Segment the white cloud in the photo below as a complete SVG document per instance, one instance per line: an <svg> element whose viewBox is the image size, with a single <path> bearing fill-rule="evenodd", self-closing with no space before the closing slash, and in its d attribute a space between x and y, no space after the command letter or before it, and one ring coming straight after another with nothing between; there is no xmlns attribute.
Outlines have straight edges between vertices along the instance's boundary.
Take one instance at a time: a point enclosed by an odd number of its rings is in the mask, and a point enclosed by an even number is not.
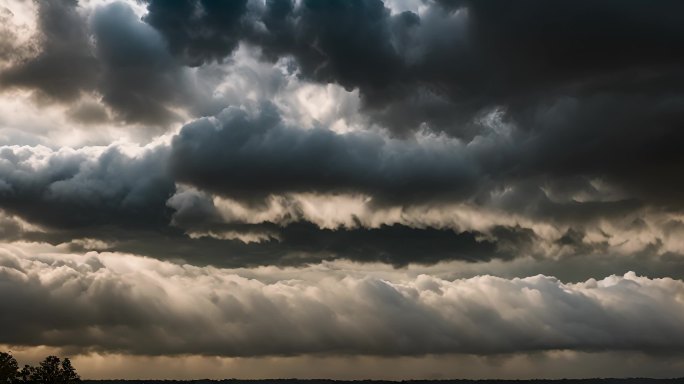
<svg viewBox="0 0 684 384"><path fill-rule="evenodd" d="M205 77L212 73L220 82L214 92L214 96L225 101L229 105L237 105L247 109L254 108L260 101L269 100L280 109L284 123L302 128L325 127L339 133L368 129L371 125L367 118L360 113L361 102L358 90L347 91L342 86L335 84L319 84L300 79L296 63L292 59L284 58L273 64L261 61L259 50L243 44L233 53L231 64L214 66L213 71L209 69L205 70Z"/></svg>

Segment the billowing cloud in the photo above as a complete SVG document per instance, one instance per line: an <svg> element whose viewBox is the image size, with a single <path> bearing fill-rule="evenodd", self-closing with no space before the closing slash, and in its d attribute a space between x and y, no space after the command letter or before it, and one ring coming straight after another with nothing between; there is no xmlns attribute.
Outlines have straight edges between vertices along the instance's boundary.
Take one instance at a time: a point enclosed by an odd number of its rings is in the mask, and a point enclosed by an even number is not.
<svg viewBox="0 0 684 384"><path fill-rule="evenodd" d="M178 63L166 49L166 43L156 30L141 21L130 6L124 3L115 2L95 9L91 22L93 35L96 42L98 58L102 66L102 72L98 90L102 95L102 100L116 112L123 121L165 126L172 122L179 121L188 114L203 114L215 107L211 97L212 88L204 89L198 84L199 76Z"/></svg>
<svg viewBox="0 0 684 384"><path fill-rule="evenodd" d="M59 243L90 237L108 244L104 249L141 253L165 259L180 259L196 263L233 266L272 263L289 265L341 258L370 262L381 261L400 266L416 263L425 264L448 260L486 261L529 256L544 258L641 254L653 261L666 254L678 259L684 252L679 238L682 216L637 199L599 179L577 176L553 180L533 170L522 170L523 161L511 160L523 155L517 148L519 130L504 123L497 111L480 123L488 127L488 133L467 143L452 137L422 132L409 139L397 139L377 130L337 133L319 126L297 127L289 125L272 104L263 103L254 108L228 108L215 117L200 119L185 126L170 140L126 154L126 145L53 150L46 147L10 146L3 148L4 168L0 170L4 187L0 207L27 220L50 227L53 233L29 238ZM517 170L531 174L528 179L514 180L507 175ZM199 189L179 189L178 183L187 183ZM130 228L146 229L134 234Z"/></svg>
<svg viewBox="0 0 684 384"><path fill-rule="evenodd" d="M191 56L194 65L228 58L240 39L261 47L268 58L291 56L297 60L303 76L320 82L340 84L349 89L359 88L369 113L399 132L417 128L423 122L461 137L472 137L473 131L466 123L480 110L502 105L518 110L535 109L546 100L562 97L578 98L607 95L646 98L650 104L659 102L642 82L659 83L660 91L669 90L677 100L682 79L678 64L682 59L679 48L684 41L684 31L675 16L681 12L681 4L675 1L665 1L643 13L644 2L606 2L598 6L588 1L567 2L556 8L537 0L515 5L505 1L481 3L474 1L431 1L403 12L393 12L379 1L315 2L270 1L264 4L236 2L230 9L217 9L202 0L173 3L151 1L145 19L165 36L171 48L183 57ZM168 20L173 20L184 28L169 28Z"/></svg>
<svg viewBox="0 0 684 384"><path fill-rule="evenodd" d="M197 88L197 77L184 67L167 51L165 42L156 30L140 20L129 3L119 2L97 6L83 7L75 0L63 0L52 2L38 2L37 40L37 53L32 56L16 58L9 67L0 72L0 80L7 89L19 88L39 91L39 96L46 96L50 101L60 103L76 103L83 97L89 98L110 107L118 121L165 127L184 118L188 112L201 113L212 109L211 90ZM77 121L85 122L92 121L92 113L85 113L81 107L75 109L73 115ZM107 120L101 108L95 123ZM18 56L21 52L20 47L14 47L9 53Z"/></svg>
<svg viewBox="0 0 684 384"><path fill-rule="evenodd" d="M90 147L80 150L64 148L56 152L46 147L33 147L10 146L0 149L0 205L10 213L15 213L34 222L59 228L82 227L105 224L143 226L164 223L166 211L165 203L174 191L174 184L166 172L163 159L166 155L165 148L137 149L139 154L127 154L120 147Z"/></svg>
<svg viewBox="0 0 684 384"><path fill-rule="evenodd" d="M512 15L530 16L524 5L504 13L508 4L496 2L487 7L467 2L429 2L417 12L393 13L380 2L300 2L237 3L222 7L199 1L149 3L142 21L129 5L119 2L79 12L74 1L39 8L40 33L61 42L65 48L87 50L97 62L97 84L64 89L93 90L119 120L157 125L178 121L188 115L211 115L229 103L235 108L273 97L286 124L268 128L271 133L286 129L278 146L302 139L304 146L288 161L300 176L284 182L290 190L361 192L384 198L467 197L496 188L526 190L525 200L536 200L542 190L561 184L568 194L586 192L589 180L600 180L616 190L624 189L623 199L669 207L677 204L681 187L672 176L682 162L675 144L682 139L677 127L683 116L676 69L677 50L666 49L681 36L675 25L669 38L650 45L651 39L666 33L670 19L656 25L654 18L677 6L669 1L645 14L637 13L631 4L611 19L619 32L631 23L652 27L654 33L641 37L607 34L588 18L593 35L590 45L575 28L552 28L541 42L531 37L540 27L537 17L523 27ZM317 109L313 99L299 105L281 100L299 98L306 89L289 86L295 72L307 81L339 84L358 93L359 105L329 113L293 113L287 109ZM247 176L237 180L220 158L188 161L186 165L212 163L207 169L180 171L180 180L188 180L191 172L198 185L212 190L201 174L221 175L220 183L240 184L229 192L260 196L284 191L276 176L257 188ZM262 59L273 59L290 73L279 78L276 73L238 76L229 61L245 59L233 54L244 45L255 46ZM100 122L110 117L108 111L96 103L81 103L68 111L75 120ZM328 131L358 130L376 120L390 133L405 130L401 138L379 136L375 130L338 137ZM243 151L243 158L259 157L260 173L281 165L283 155L277 151L267 154ZM537 10L562 24L577 22L566 15L585 16L577 5L568 5L564 14L544 6ZM439 124L415 120L408 131L400 126L420 116L424 106L432 117L461 132L446 130L447 136L432 134ZM7 76L49 56L53 49L48 38L38 55L7 70ZM571 60L572 48L580 44L602 60ZM74 20L63 28L53 30L52 13L68 13ZM222 79L225 83L247 81L249 87L211 87L208 79ZM623 69L606 72L596 63L618 60ZM565 47L557 57L545 48L547 39ZM625 39L649 52L631 61L638 49L625 49ZM197 122L185 128L176 142L179 151L185 134L199 130ZM333 148L319 157L310 150L323 145ZM168 29L168 20L177 20L184 28ZM319 169L303 167L299 162L318 162ZM305 133L290 128L304 126L319 128ZM604 54L596 47L608 44L614 52ZM248 124L276 124L255 117ZM189 71L185 58L201 68ZM341 158L329 165L323 155ZM431 138L418 145L411 145L415 138ZM353 122L348 118L356 113L366 116ZM346 28L344 20L358 24L356 28ZM358 31L357 38L339 31ZM608 14L618 7L601 6ZM216 61L231 69L212 67ZM349 97L337 95L330 104ZM543 62L541 69L526 65ZM469 89L487 94L473 96ZM537 51L546 59L534 59ZM49 75L46 80L64 81ZM324 18L335 13L334 21Z"/></svg>
<svg viewBox="0 0 684 384"><path fill-rule="evenodd" d="M0 74L0 82L6 86L18 86L35 88L41 91L44 95L57 100L76 99L82 91L92 90L96 85L98 70L98 62L94 55L87 33L87 23L77 11L77 0L59 0L47 2L38 2L38 15L40 50L37 56L22 60Z"/></svg>
<svg viewBox="0 0 684 384"><path fill-rule="evenodd" d="M676 155L661 153L640 160L630 155L646 137L624 143L624 154L618 149L607 155L591 149L575 162L570 160L577 148L583 148L582 140L591 138L599 149L602 138L595 134L590 136L579 128L545 132L529 132L505 121L503 111L494 110L478 122L483 132L468 142L451 137L422 131L410 138L398 139L374 130L338 133L323 127L302 128L290 125L282 120L279 110L269 103L264 103L257 109L228 108L215 117L198 120L185 126L173 140L171 154L172 167L178 181L230 197L257 200L272 194L295 192L331 193L361 193L371 195L377 203L389 202L410 203L418 201L475 201L537 216L576 219L593 214L612 215L628 212L645 204L666 207L676 204L677 182L666 176L677 162ZM653 140L670 140L666 134L652 130ZM664 167L657 156L667 156L670 162ZM653 180L645 185L638 180Z"/></svg>
<svg viewBox="0 0 684 384"><path fill-rule="evenodd" d="M229 356L323 354L410 355L455 353L494 354L521 351L572 350L586 351L623 350L650 352L671 352L681 350L684 342L679 331L684 317L682 301L684 285L681 280L643 278L632 273L570 284L543 275L512 280L488 276L450 281L426 275L407 277L400 272L380 278L370 271L360 274L318 266L302 270L261 269L248 277L248 271L193 267L132 256L109 254L19 256L8 250L2 252L2 297L10 297L3 320L3 342L28 345L51 345L97 351L114 351L142 354L177 354L192 353Z"/></svg>
<svg viewBox="0 0 684 384"><path fill-rule="evenodd" d="M166 36L171 52L181 57L183 61L190 65L196 66L207 60L221 60L228 56L236 47L240 37L239 32L240 18L246 12L247 0L241 0L226 2L216 2L204 0L196 1L184 1L172 3L156 0L151 0L148 5L148 12L144 20L159 30Z"/></svg>
<svg viewBox="0 0 684 384"><path fill-rule="evenodd" d="M465 363L507 356L533 372L531 359L542 356L556 362L600 356L613 363L622 355L679 357L684 349L684 267L683 134L684 110L684 32L681 1L531 1L410 0L246 1L68 0L21 2L0 1L0 297L4 297L0 328L0 345L74 353L92 362L104 356L169 362L182 356L246 361L323 359L410 362L456 357Z"/></svg>
<svg viewBox="0 0 684 384"><path fill-rule="evenodd" d="M265 196L272 193L312 191L316 192L347 191L377 194L381 197L414 198L431 195L469 193L477 174L477 166L463 144L457 140L419 134L413 141L395 140L372 133L352 133L339 135L324 128L300 129L282 124L278 111L268 104L264 104L254 117L237 108L226 109L214 119L199 120L185 126L173 140L171 160L177 180L213 191L244 198Z"/></svg>

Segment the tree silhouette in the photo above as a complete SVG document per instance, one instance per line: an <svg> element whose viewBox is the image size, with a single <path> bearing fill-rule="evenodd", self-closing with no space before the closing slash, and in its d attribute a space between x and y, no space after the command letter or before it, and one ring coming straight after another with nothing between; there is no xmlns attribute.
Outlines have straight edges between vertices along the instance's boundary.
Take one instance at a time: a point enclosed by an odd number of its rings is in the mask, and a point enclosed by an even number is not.
<svg viewBox="0 0 684 384"><path fill-rule="evenodd" d="M35 368L28 365L25 365L18 374L18 382L23 383L30 383L32 377L35 370Z"/></svg>
<svg viewBox="0 0 684 384"><path fill-rule="evenodd" d="M39 383L50 384L55 383L59 383L60 376L60 359L57 357L52 355L45 358L40 364L37 368L35 372L35 381Z"/></svg>
<svg viewBox="0 0 684 384"><path fill-rule="evenodd" d="M72 384L80 381L80 377L75 371L69 359L67 358L62 361L56 356L51 355L45 358L38 366L30 371L29 380L31 383L44 384Z"/></svg>
<svg viewBox="0 0 684 384"><path fill-rule="evenodd" d="M12 384L16 382L18 378L18 371L19 371L17 362L13 356L10 353L0 352L0 384Z"/></svg>
<svg viewBox="0 0 684 384"><path fill-rule="evenodd" d="M10 353L0 352L0 384L74 384L80 382L80 377L76 372L69 359L60 360L57 356L47 356L36 368L26 364L20 371L16 361Z"/></svg>
<svg viewBox="0 0 684 384"><path fill-rule="evenodd" d="M66 384L70 384L75 383L80 381L80 376L76 372L69 359L65 358L62 362L60 382Z"/></svg>

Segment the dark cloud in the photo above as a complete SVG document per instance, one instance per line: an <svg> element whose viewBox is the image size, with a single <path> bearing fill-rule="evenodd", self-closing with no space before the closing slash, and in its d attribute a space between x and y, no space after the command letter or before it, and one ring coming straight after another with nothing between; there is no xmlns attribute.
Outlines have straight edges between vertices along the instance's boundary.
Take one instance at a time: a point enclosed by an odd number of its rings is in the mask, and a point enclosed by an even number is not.
<svg viewBox="0 0 684 384"><path fill-rule="evenodd" d="M0 204L7 212L17 214L32 222L58 228L83 227L106 224L139 227L164 225L169 220L170 212L165 205L174 190L174 184L165 169L166 149L149 150L137 158L129 157L113 146L98 155L72 150L52 151L44 147L38 149L5 147L0 152L1 163L0 168Z"/></svg>
<svg viewBox="0 0 684 384"><path fill-rule="evenodd" d="M534 85L541 85L543 80L570 80L582 77L588 79L587 75L608 74L619 69L632 68L660 68L679 63L684 57L682 53L671 48L681 44L684 37L684 28L678 21L678 17L684 9L681 2L670 0L663 1L652 7L644 8L645 2L638 0L621 1L615 0L604 1L599 4L588 0L566 1L553 5L543 1L529 0L514 4L503 0L483 2L473 1L436 1L451 10L466 9L474 40L484 48L491 59L511 59L501 63L492 62L505 71L500 76L508 82L500 85L512 90L529 88L529 80L534 80Z"/></svg>
<svg viewBox="0 0 684 384"><path fill-rule="evenodd" d="M230 265L300 264L338 258L367 262L384 262L399 266L415 263L430 264L445 260L483 261L514 258L534 240L534 232L520 228L498 227L488 233L395 225L384 225L377 228L325 229L299 219L285 226L269 222L257 224L223 223L215 207L203 199L188 199L169 205L168 200L176 190L174 175L180 171L168 169L169 148L163 146L143 151L135 156L125 155L117 146L95 152L91 150L51 150L47 148L5 147L0 152L0 205L6 212L47 227L49 232L23 236L28 239L56 244L87 238L103 241L105 249L149 255L165 259L184 260L197 264ZM171 164L178 166L181 160L190 167L203 160L215 162L218 152L201 146L218 143L217 150L232 142L240 146L239 137L251 139L253 144L266 145L263 153L244 153L253 159L236 159L241 164L248 164L270 151L275 158L263 163L263 170L242 170L245 180L238 181L240 188L255 188L247 183L253 173L269 172L272 161L280 161L278 152L298 142L302 156L308 156L307 151L314 150L314 157L322 153L315 148L323 144L325 152L337 157L346 155L347 145L364 144L361 140L341 141L327 131L297 131L279 123L268 106L255 123L240 110L228 110L218 119L228 125L226 138L217 139L203 131L219 132L205 119L192 124L207 140L193 140L185 144L199 145L199 152L187 154L178 149L178 141L188 137L187 133L178 137L174 145ZM296 159L290 164L292 175L285 175L286 167L280 170L282 181L295 180L310 189L311 174L308 168L297 168L301 163L320 164L320 159L305 159L304 163ZM265 141L260 144L254 141L254 129L262 129ZM231 162L226 159L215 163L232 171ZM211 232L234 234L226 238L211 238ZM375 146L357 153L374 157ZM397 169L387 174L399 174L399 165L388 164L388 169ZM258 238L256 243L245 243L243 238L251 236ZM339 170L350 176L353 185L355 170ZM235 177L222 174L210 177L225 180ZM190 239L185 232L198 233L199 239ZM242 152L239 148L224 153L230 155ZM398 164L409 164L409 160L398 158ZM166 228L173 220L173 224L183 229ZM366 180L379 177L378 171ZM290 136L298 132L304 137Z"/></svg>
<svg viewBox="0 0 684 384"><path fill-rule="evenodd" d="M676 1L665 1L652 8L642 1L607 1L598 5L590 1L567 1L552 5L547 2L533 0L514 4L506 1L450 1L452 14L450 23L444 22L444 12L437 7L429 10L422 16L426 21L414 33L415 43L420 43L420 51L409 70L411 75L396 79L395 84L414 80L418 86L436 90L451 106L442 110L452 109L467 117L477 110L497 105L506 106L512 114L519 108L533 108L550 98L567 97L581 99L595 95L610 95L619 99L625 91L628 96L642 96L648 104L660 102L662 95L671 92L680 93L682 81L681 64L684 58L679 48L684 45L684 29L676 16L682 13L682 4ZM413 112L428 119L429 110L414 102L417 107ZM458 116L451 116L451 122L458 135ZM659 97L651 93L657 83ZM450 129L437 121L437 128ZM634 79L649 79L638 85ZM529 122L523 121L519 124L525 128ZM632 109L625 108L624 113L631 113ZM421 89L411 84L411 89Z"/></svg>
<svg viewBox="0 0 684 384"><path fill-rule="evenodd" d="M400 267L413 263L422 264L433 264L441 261L458 260L473 262L481 262L496 259L512 259L535 239L534 233L518 228L497 227L493 230L491 235L470 231L458 233L451 229L413 228L402 225L384 225L377 228L325 229L310 223L298 222L282 227L270 224L250 225L218 225L210 228L217 232L232 230L242 234L261 233L274 237L258 243L245 244L237 240L220 242L214 239L206 239L202 242L208 245L214 242L225 256L230 256L231 260L226 259L224 265L238 266L243 265L274 264L294 265L342 258L360 262L381 262ZM179 258L194 258L190 252L178 253Z"/></svg>
<svg viewBox="0 0 684 384"><path fill-rule="evenodd" d="M315 128L308 130L286 126L280 119L279 112L269 104L263 104L261 109L253 116L237 108L226 109L214 119L202 119L186 125L173 140L170 160L177 181L192 184L212 192L249 199L262 198L274 193L311 191L320 192L364 192L381 197L400 199L460 194L471 191L477 176L476 166L466 153L459 154L458 150L464 148L457 143L445 144L435 141L425 143L389 139L374 133L354 133L339 135L327 129Z"/></svg>
<svg viewBox="0 0 684 384"><path fill-rule="evenodd" d="M197 66L209 60L221 61L235 49L240 38L240 19L246 10L247 0L223 1L201 0L176 0L172 1L156 0L150 0L148 6L148 14L143 19L162 33L166 38L171 52L181 57L187 65Z"/></svg>
<svg viewBox="0 0 684 384"><path fill-rule="evenodd" d="M419 16L410 12L391 14L381 1L303 1L298 6L286 1L216 13L233 19L224 30L221 24L205 21L213 11L200 3L150 3L148 21L162 19L165 11L182 18L186 29L159 28L171 46L189 46L192 36L215 42L214 36L239 38L261 47L265 58L295 57L303 77L325 83L337 83L349 89L359 88L364 104L364 113L383 122L394 132L419 129L421 121L470 142L488 134L488 127L478 122L498 107L513 131L510 145L485 152L475 164L466 159L457 170L446 164L431 164L425 170L414 164L408 165L400 177L408 186L393 184L391 169L381 169L375 176L366 164L377 164L383 160L370 156L378 150L366 143L349 143L360 157L347 156L346 148L333 155L338 141L307 134L306 149L286 161L298 164L299 180L287 171L258 178L278 192L278 176L293 176L287 188L320 190L348 188L382 194L395 193L411 195L416 184L428 194L453 188L467 190L476 174L480 183L485 173L504 185L528 178L600 178L628 190L629 197L666 205L676 205L683 188L673 176L683 163L677 144L683 141L679 128L684 120L682 102L684 29L676 16L683 8L679 2L665 1L652 8L639 1L605 2L598 6L588 1L563 2L559 7L533 0L515 4L506 1L476 2L427 2L428 8ZM258 177L237 179L223 178L223 191L254 193ZM229 55L235 44L206 45L207 50L194 56L210 61ZM325 177L311 165L319 144L329 148L319 152L336 159ZM203 171L215 179L222 165L205 162ZM258 160L242 158L256 168L279 152L270 151ZM201 18L183 10L180 5L199 7ZM316 158L318 167L326 168L325 158ZM366 148L370 155L356 164L361 159ZM216 163L232 162L227 157Z"/></svg>
<svg viewBox="0 0 684 384"><path fill-rule="evenodd" d="M644 208L644 202L633 198L612 199L609 195L607 200L605 194L592 188L590 180L579 177L571 180L561 178L554 180L535 179L507 186L505 193L497 194L495 189L495 196L478 196L479 203L484 207L496 207L506 212L519 213L533 220L581 225L598 218L610 220L618 220L628 213L637 211ZM563 197L558 191L569 194ZM587 201L579 201L583 196Z"/></svg>
<svg viewBox="0 0 684 384"><path fill-rule="evenodd" d="M431 265L445 261L485 262L493 260L512 260L527 251L533 254L536 235L528 228L498 226L487 232L469 231L458 232L452 229L414 228L403 225L385 225L375 228L353 228L325 229L308 222L297 222L284 226L267 223L259 224L221 224L197 226L189 230L174 228L150 228L149 224L137 223L124 226L110 218L108 223L93 224L86 228L51 228L47 231L26 233L15 222L7 221L4 231L5 239L10 241L23 240L68 246L73 252L86 252L91 250L130 253L170 261L195 265L237 268L272 265L283 266L298 266L342 259L362 263L385 263L398 268L410 265Z"/></svg>
<svg viewBox="0 0 684 384"><path fill-rule="evenodd" d="M598 177L623 188L633 196L655 204L679 206L684 184L672 177L684 161L677 143L683 142L684 136L680 128L684 119L682 99L664 92L658 95L628 94L603 94L578 98L549 99L546 103L531 109L517 111L520 121L530 123L521 125L530 127L529 139L518 148L524 155L520 157L520 176L530 172L552 175L553 179L571 175L584 175Z"/></svg>
<svg viewBox="0 0 684 384"><path fill-rule="evenodd" d="M280 47L269 44L265 45L267 55L272 53L291 54L297 59L304 74L322 82L336 82L349 89L359 87L363 90L390 86L399 74L401 57L391 42L391 32L389 22L389 11L380 0L370 1L304 1L295 15L297 19L294 31L295 44L291 47ZM269 15L275 14L278 6L273 2L269 2Z"/></svg>
<svg viewBox="0 0 684 384"><path fill-rule="evenodd" d="M371 209L463 203L557 226L559 233L585 232L601 220L614 220L646 210L678 212L684 185L676 176L684 161L680 151L682 114L680 55L681 26L665 15L680 9L674 2L664 2L644 13L636 11L640 2L606 3L589 10L586 2L563 3L558 9L535 2L427 2L422 14L390 12L381 1L217 2L201 1L147 2L148 10L142 21L127 4L115 3L94 9L87 25L74 2L40 3L39 28L45 38L39 55L6 71L7 77L45 59L88 56L97 61L95 78L64 89L73 98L85 89L101 96L103 105L78 101L67 111L72 119L88 125L112 118L149 125L163 125L180 118L179 108L201 116L221 107L191 74L210 72L213 80L221 79L220 68L206 65L228 59L241 42L259 47L263 60L293 58L298 72L308 83L336 83L361 93L363 115L385 123L391 132L369 129L339 134L317 122L300 127L272 104L241 94L257 83L235 88L236 106L186 124L170 145L133 159L112 148L92 160L82 151L53 153L37 170L22 159L17 148L4 148L0 205L10 213L49 227L96 227L91 236L101 238L100 227L138 225L174 241L191 243L182 230L217 231L260 239L260 243L245 244L235 239L195 239L212 255L271 253L271 261L301 255L303 259L346 258L406 265L413 256L416 261L509 259L528 250L535 236L530 224L492 222L485 230L462 229L453 224L395 222L376 228L317 229L302 216L287 223L225 223L211 205L199 199L193 209L177 211L166 203L179 182L259 209L269 197L294 193L369 195ZM581 236L553 235L543 241L590 254L609 251L603 240L587 245ZM268 95L282 91L285 79L267 78ZM395 246L402 236L416 239L415 245ZM49 82L17 85L49 90ZM195 220L198 226L164 227ZM433 242L434 253L417 256ZM653 240L655 252L664 252L665 246ZM415 131L422 122L434 129ZM141 243L130 239L131 251Z"/></svg>
<svg viewBox="0 0 684 384"><path fill-rule="evenodd" d="M264 4L243 2L184 1L149 1L145 21L162 35L163 39L144 27L124 4L113 4L94 18L94 29L98 42L97 61L92 55L87 27L76 9L76 1L40 3L40 29L45 41L40 55L14 66L3 75L7 84L38 88L55 97L75 98L81 90L95 89L101 64L106 76L99 81L100 92L125 120L158 124L173 119L173 107L199 108L183 79L181 64L196 66L228 58L241 41L260 47L265 58L294 57L304 78L359 89L364 102L364 112L397 133L406 134L426 122L432 128L471 140L479 131L472 119L492 107L505 107L524 130L538 127L522 115L539 112L546 100L568 97L583 101L584 97L642 98L648 108L669 91L673 100L681 99L683 27L676 16L682 11L678 1L664 1L653 7L640 1L607 1L597 5L587 1L568 1L553 7L540 0L526 1L514 5L505 1L428 1L420 16L410 12L392 14L382 1L280 1L269 1ZM642 115L632 109L624 109L636 115L628 119L637 122ZM579 124L585 115L579 113L573 125ZM649 83L633 84L635 78L642 78ZM167 51L178 60L170 60Z"/></svg>
<svg viewBox="0 0 684 384"><path fill-rule="evenodd" d="M197 0L167 2L151 0L148 4L148 13L144 20L160 31L167 39L170 49L192 65L221 60L231 54L240 40L249 38L260 43L268 56L295 55L304 72L321 81L336 82L349 87L356 87L359 83L386 84L396 75L392 71L399 58L390 42L390 33L387 21L390 12L380 0L364 1L305 1L297 8L289 1L268 1L263 8L256 5L249 8L246 1L220 2Z"/></svg>
<svg viewBox="0 0 684 384"><path fill-rule="evenodd" d="M536 0L515 4L505 1L448 1L426 2L428 8L419 16L409 12L392 15L382 2L378 1L304 1L297 5L287 1L270 1L264 6L245 9L238 4L231 10L212 10L203 2L149 3L147 20L164 34L171 46L182 52L192 49L196 40L203 42L193 58L208 61L229 55L239 38L260 46L266 57L294 56L304 77L360 90L368 113L397 131L416 129L421 122L462 137L471 137L475 133L465 125L478 111L495 106L533 106L550 97L569 96L622 91L624 86L622 73L641 76L657 73L668 80L662 89L681 90L684 30L677 16L683 11L679 1L664 1L653 7L643 1L607 1L597 5L590 1L565 1L558 5ZM172 30L163 20L174 20L185 27ZM212 18L229 17L231 22L215 23Z"/></svg>
<svg viewBox="0 0 684 384"><path fill-rule="evenodd" d="M86 22L78 12L76 0L37 1L38 8L38 24L41 48L37 56L28 58L17 63L0 73L0 82L5 86L25 87L39 90L45 95L57 101L71 100L79 97L82 91L88 91L95 88L99 69L97 60L94 56L92 46L88 39Z"/></svg>
<svg viewBox="0 0 684 384"><path fill-rule="evenodd" d="M636 199L614 198L584 177L550 179L531 165L528 171L514 144L497 137L469 144L439 136L419 136L412 140L401 140L370 132L337 134L323 128L301 129L283 123L273 105L263 104L260 110L249 112L231 107L215 117L201 119L185 126L168 147L158 146L131 158L115 146L96 154L92 149L55 151L45 148L7 147L2 150L0 205L8 212L60 232L30 238L57 244L87 238L104 241L102 248L200 264L237 266L246 265L296 265L340 258L364 262L385 262L399 267L414 263L431 264L447 260L486 261L497 259L509 260L523 256L546 257L611 254L617 251L609 242L611 234L602 234L598 240L584 241L584 232L606 219L617 224L623 215L636 214L647 207ZM309 221L307 215L295 214L287 220L246 223L241 219L226 222L207 195L178 195L176 182L193 185L206 191L235 198L255 211L268 210L264 199L272 195L297 192L338 194L362 192L372 197L368 206L370 210L430 203L435 207L452 202L466 202L482 209L493 209L528 220L558 226L565 234L539 236L530 224L520 226L507 219L483 219L482 230L462 229L458 222L442 223L440 218L416 217L371 227L359 220L354 227L330 229ZM657 231L650 243L637 243L631 248L654 256L674 251L665 245L668 235ZM621 234L635 229L617 226L612 233ZM491 161L494 154L505 155L504 161ZM510 176L530 174L526 180ZM647 233L651 230L645 225L641 233Z"/></svg>
<svg viewBox="0 0 684 384"><path fill-rule="evenodd" d="M141 123L150 126L165 126L174 121L180 121L179 110L187 110L200 115L209 111L215 112L215 101L211 101L211 90L199 90L186 68L169 53L166 42L155 29L140 20L127 3L117 2L96 8L88 15L80 9L77 1L61 0L52 2L38 2L38 30L40 45L37 55L16 62L0 74L0 81L7 86L38 90L52 100L62 103L72 102L85 95L91 98L95 97L110 108L117 120L127 123ZM72 118L83 123L99 123L106 119L102 112L94 112L93 107L87 111L78 106L73 106ZM12 53L18 55L19 48L12 46Z"/></svg>
<svg viewBox="0 0 684 384"><path fill-rule="evenodd" d="M284 56L294 56L304 77L327 83L338 83L348 89L361 88L364 97L368 97L377 90L388 87L394 88L393 82L402 74L402 58L392 41L393 29L402 28L393 24L414 25L418 19L407 14L391 22L390 13L381 0L365 1L303 1L299 7L287 1L269 1L262 7L255 5L246 8L242 2L231 2L230 9L220 9L207 1L149 2L146 20L164 35L173 51L194 65L215 61L229 56L240 40L255 44L262 48L264 56L274 60Z"/></svg>
<svg viewBox="0 0 684 384"><path fill-rule="evenodd" d="M172 111L173 106L183 106L192 92L191 86L185 72L169 54L164 42L157 32L146 24L141 22L129 6L122 3L114 3L96 11L92 19L93 31L97 44L97 55L102 65L102 77L99 87L104 102L111 106L124 121L151 124L165 124L181 118Z"/></svg>
<svg viewBox="0 0 684 384"><path fill-rule="evenodd" d="M608 217L632 211L646 204L665 205L677 204L682 185L671 178L682 159L673 143L681 142L678 131L666 126L657 126L647 132L631 126L628 120L614 128L607 121L624 118L597 115L574 128L570 126L577 103L571 99L557 101L548 115L535 115L535 119L550 119L546 130L527 132L509 127L510 132L495 132L502 121L492 122L494 130L466 145L460 141L434 136L420 136L411 140L398 140L368 132L338 134L322 128L302 129L287 126L280 119L279 112L267 103L254 114L230 107L213 119L201 119L185 126L173 141L170 160L177 180L216 193L253 202L273 194L293 192L343 193L360 192L373 196L376 203L399 203L470 200L539 218L580 221L593 215ZM592 180L602 180L625 190L622 194L611 194L592 185ZM594 108L609 114L618 112L617 107L600 99ZM675 115L680 111L666 101L663 108ZM645 118L655 122L666 111L658 111ZM622 132L635 136L623 138L620 144L612 142ZM507 191L504 195L491 193L503 189ZM584 197L584 201L576 201L575 195ZM642 148L648 141L653 145ZM604 151L610 145L612 152Z"/></svg>

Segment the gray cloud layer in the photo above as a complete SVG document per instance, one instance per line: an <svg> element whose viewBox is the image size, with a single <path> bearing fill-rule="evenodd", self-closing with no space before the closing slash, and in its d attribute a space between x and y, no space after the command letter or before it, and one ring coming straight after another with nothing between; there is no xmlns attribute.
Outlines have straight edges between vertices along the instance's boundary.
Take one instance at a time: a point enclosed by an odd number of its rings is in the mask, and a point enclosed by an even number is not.
<svg viewBox="0 0 684 384"><path fill-rule="evenodd" d="M611 350L633 350L656 353L681 351L684 346L682 334L684 282L670 279L650 279L629 274L567 285L551 277L540 276L510 280L488 276L449 281L426 275L381 277L319 267L301 270L264 270L262 275L250 277L239 271L176 265L133 256L109 255L19 257L6 251L1 254L0 289L7 298L1 338L4 342L29 345L44 344L87 350L148 354L173 354L192 353L231 356L329 354L413 355L452 353L488 354L563 349L592 351Z"/></svg>
<svg viewBox="0 0 684 384"><path fill-rule="evenodd" d="M357 132L338 134L322 128L301 129L285 124L272 104L265 104L251 112L231 107L213 118L200 119L185 126L168 146L161 144L132 156L119 147L52 150L44 147L5 147L0 151L1 205L9 213L48 227L54 233L31 238L58 243L88 237L103 240L117 249L148 254L164 258L177 257L203 264L229 265L274 263L295 264L340 257L363 261L382 261L397 265L455 260L485 261L533 255L541 257L580 254L585 256L618 252L621 239L632 243L626 252L681 256L681 247L671 240L680 234L682 217L635 199L623 197L613 201L610 190L581 175L565 180L549 180L540 174L527 180L507 180L508 167L521 168L514 132L501 121L490 122L491 133L466 144L456 139L419 133L413 140L391 138L379 132ZM355 218L353 209L346 214L344 201L338 207L341 216L334 218L333 212L324 214L348 224L322 228L323 224L302 213L301 203L286 202L287 217L266 216L254 222L247 216L232 219L224 217L208 194L185 194L176 188L179 181L219 195L234 198L257 215L269 210L267 200L278 194L305 193L323 194L317 204L342 193L363 193L372 198L362 204L368 218ZM453 209L457 219L436 212L420 214L420 204L432 210L452 204L467 204ZM404 219L371 219L397 207L404 212ZM463 223L463 208L481 216L481 224ZM493 157L511 156L511 160L495 161L501 169L490 168ZM540 223L555 226L551 233L543 228L534 228ZM649 237L631 241L626 233ZM654 215L655 221L644 222L643 214ZM611 229L600 225L604 219L611 219ZM244 244L245 237L258 238L256 243ZM586 201L576 201L573 195L583 196ZM191 241L182 231L199 238ZM500 172L503 179L496 181L495 172ZM486 218L487 210L493 210L492 217Z"/></svg>

